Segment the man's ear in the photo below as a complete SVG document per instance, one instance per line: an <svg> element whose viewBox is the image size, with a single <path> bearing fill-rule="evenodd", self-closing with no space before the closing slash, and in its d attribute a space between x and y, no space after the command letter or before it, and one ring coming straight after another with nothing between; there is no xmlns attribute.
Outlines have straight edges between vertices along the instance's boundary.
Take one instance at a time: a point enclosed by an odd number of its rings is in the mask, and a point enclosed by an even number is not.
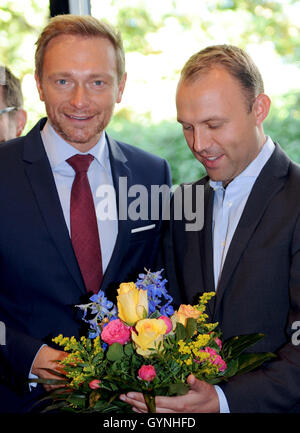
<svg viewBox="0 0 300 433"><path fill-rule="evenodd" d="M27 113L26 111L22 109L18 109L15 115L16 117L16 133L18 138L22 133L26 124L27 118Z"/></svg>
<svg viewBox="0 0 300 433"><path fill-rule="evenodd" d="M116 102L119 103L121 102L127 78L127 73L125 72L118 86L118 92Z"/></svg>
<svg viewBox="0 0 300 433"><path fill-rule="evenodd" d="M265 119L268 115L270 109L271 101L269 97L265 94L259 94L256 98L253 105L253 111L255 115L256 120L256 124L258 125L262 124Z"/></svg>

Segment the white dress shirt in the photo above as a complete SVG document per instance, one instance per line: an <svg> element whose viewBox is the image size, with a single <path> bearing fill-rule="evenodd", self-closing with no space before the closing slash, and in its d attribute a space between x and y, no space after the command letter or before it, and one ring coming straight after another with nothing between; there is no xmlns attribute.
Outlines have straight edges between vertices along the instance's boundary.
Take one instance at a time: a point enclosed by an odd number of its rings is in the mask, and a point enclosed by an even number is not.
<svg viewBox="0 0 300 433"><path fill-rule="evenodd" d="M245 170L230 182L224 190L222 181L209 181L210 185L214 190L213 219L212 223L213 243L214 277L216 291L217 290L226 256L235 231L253 186L262 169L274 151L275 146L270 137L267 137L265 144L255 159L247 166ZM221 413L228 413L230 412L226 397L222 390L219 386L215 386L219 400Z"/></svg>
<svg viewBox="0 0 300 433"><path fill-rule="evenodd" d="M87 173L93 197L96 213L101 247L103 273L105 272L113 252L118 232L118 223L115 191L113 187L113 181L109 157L109 152L104 133L102 133L101 137L96 145L86 153L95 156L89 168ZM69 158L76 154L83 154L76 149L60 137L55 131L48 121L47 121L41 133L44 146L50 163L61 204L67 227L70 234L70 204L71 190L75 175L75 170L65 161Z"/></svg>
<svg viewBox="0 0 300 433"><path fill-rule="evenodd" d="M213 220L212 224L213 242L214 274L215 288L218 289L219 280L228 250L233 236L253 186L263 167L270 157L275 147L271 139L268 136L265 144L255 159L248 165L246 169L230 182L225 189L224 189L221 181L214 181L210 180L210 185L214 190Z"/></svg>

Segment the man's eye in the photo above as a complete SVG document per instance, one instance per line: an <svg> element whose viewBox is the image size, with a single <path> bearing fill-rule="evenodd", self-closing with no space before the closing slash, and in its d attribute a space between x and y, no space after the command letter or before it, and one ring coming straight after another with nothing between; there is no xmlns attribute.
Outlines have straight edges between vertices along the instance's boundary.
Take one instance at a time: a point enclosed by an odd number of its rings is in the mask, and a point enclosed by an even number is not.
<svg viewBox="0 0 300 433"><path fill-rule="evenodd" d="M103 81L101 80L95 80L94 82L95 86L101 86L103 83Z"/></svg>
<svg viewBox="0 0 300 433"><path fill-rule="evenodd" d="M207 124L208 128L211 129L216 129L221 127L221 124L217 123L219 124Z"/></svg>
<svg viewBox="0 0 300 433"><path fill-rule="evenodd" d="M57 82L59 85L63 85L67 84L67 81L64 79L61 79L57 80Z"/></svg>

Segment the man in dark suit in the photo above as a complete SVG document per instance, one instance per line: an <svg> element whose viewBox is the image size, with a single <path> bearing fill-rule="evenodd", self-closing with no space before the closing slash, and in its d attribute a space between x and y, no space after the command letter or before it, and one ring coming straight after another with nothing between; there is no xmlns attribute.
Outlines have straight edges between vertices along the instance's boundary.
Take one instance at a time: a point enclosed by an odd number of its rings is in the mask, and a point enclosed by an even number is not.
<svg viewBox="0 0 300 433"><path fill-rule="evenodd" d="M20 80L12 73L8 67L0 65L0 142L9 140L20 136L25 126L27 118L27 114L23 107L23 98Z"/></svg>
<svg viewBox="0 0 300 433"><path fill-rule="evenodd" d="M188 379L190 390L184 397L157 397L157 412L300 412L300 360L299 341L294 335L300 316L300 207L299 194L300 168L287 157L280 147L264 134L263 122L269 112L270 100L265 94L260 73L250 57L236 46L213 46L203 50L191 57L183 69L177 91L177 112L187 143L194 155L206 168L208 176L183 188L192 190L194 203L200 198L197 189L204 188L204 225L201 231L187 231L187 221L172 220L165 241L167 276L170 290L178 302L195 304L203 291L217 291L208 308L209 320L220 324L224 339L237 335L261 332L266 335L250 350L276 352L276 358L255 371L236 377L216 387L197 380L192 374ZM135 411L146 411L142 396L134 393L129 396L120 396L135 407Z"/></svg>
<svg viewBox="0 0 300 433"><path fill-rule="evenodd" d="M1 199L0 256L0 319L1 329L0 362L0 412L27 411L40 392L40 384L29 392L28 377L52 377L45 368L57 368L55 360L64 358L65 352L54 349L51 339L58 334L79 336L83 322L76 305L86 302L90 296L101 288L109 299L114 300L119 283L135 279L144 268L153 269L159 246L162 222L159 205L151 218L151 185L170 185L170 174L167 161L126 144L114 140L103 132L110 120L115 104L121 101L126 79L123 48L120 36L109 26L89 17L66 15L53 18L43 31L37 43L36 60L36 79L40 97L45 103L48 119L43 119L24 137L7 142L0 148L0 189ZM90 165L84 168L74 166L80 161ZM96 230L91 236L90 229Z"/></svg>

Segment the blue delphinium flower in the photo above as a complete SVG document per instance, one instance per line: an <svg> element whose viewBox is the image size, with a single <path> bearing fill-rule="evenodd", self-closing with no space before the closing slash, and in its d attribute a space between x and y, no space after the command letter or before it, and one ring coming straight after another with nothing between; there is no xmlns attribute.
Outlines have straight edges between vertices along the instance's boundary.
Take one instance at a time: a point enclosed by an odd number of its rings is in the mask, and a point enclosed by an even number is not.
<svg viewBox="0 0 300 433"><path fill-rule="evenodd" d="M105 297L104 291L99 291L98 293L91 296L90 298L91 302L87 304L77 305L83 312L82 320L89 324L90 329L89 334L89 338L95 338L101 334L101 330L99 325L102 320L106 317L109 321L116 318L117 318L117 309L115 305Z"/></svg>
<svg viewBox="0 0 300 433"><path fill-rule="evenodd" d="M149 271L145 274L139 274L139 278L136 282L136 286L140 289L147 290L148 294L148 298L149 316L157 310L161 315L170 316L175 312L171 304L173 299L168 293L165 287L167 280L162 278L162 270L155 272L151 272Z"/></svg>

